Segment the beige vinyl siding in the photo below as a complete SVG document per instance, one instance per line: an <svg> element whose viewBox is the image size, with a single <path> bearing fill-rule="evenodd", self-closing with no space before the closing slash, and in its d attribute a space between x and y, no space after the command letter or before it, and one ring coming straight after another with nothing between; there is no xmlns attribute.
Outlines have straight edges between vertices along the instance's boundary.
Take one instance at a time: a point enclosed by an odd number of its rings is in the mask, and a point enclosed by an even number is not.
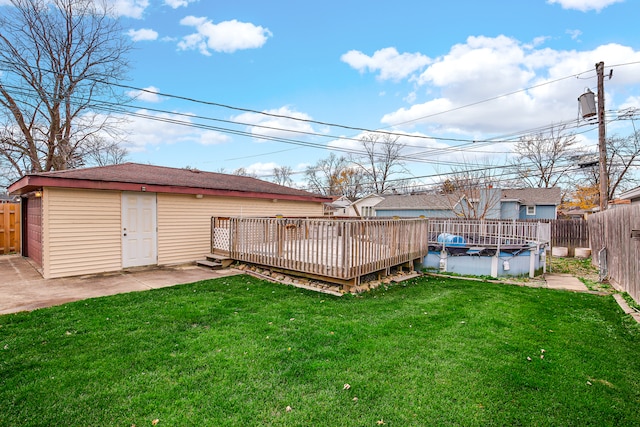
<svg viewBox="0 0 640 427"><path fill-rule="evenodd" d="M192 262L203 258L210 250L211 216L272 216L278 214L289 216L322 216L323 211L322 203L314 202L289 201L266 199L233 198L208 196L199 199L192 195L158 194L158 264L162 265Z"/></svg>
<svg viewBox="0 0 640 427"><path fill-rule="evenodd" d="M45 188L43 192L43 244L44 253L43 274L45 278L51 278L89 274L120 270L122 265L120 228L121 224L121 193L117 191L99 191L56 188Z"/></svg>

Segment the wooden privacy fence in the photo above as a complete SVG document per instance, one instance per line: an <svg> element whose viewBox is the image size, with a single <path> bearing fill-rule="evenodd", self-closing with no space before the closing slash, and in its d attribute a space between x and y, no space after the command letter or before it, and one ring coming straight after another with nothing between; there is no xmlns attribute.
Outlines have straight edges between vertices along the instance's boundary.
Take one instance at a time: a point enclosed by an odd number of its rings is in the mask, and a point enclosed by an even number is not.
<svg viewBox="0 0 640 427"><path fill-rule="evenodd" d="M582 219L563 219L547 220L542 219L538 220L524 220L528 222L539 222L548 223L550 228L550 245L553 247L567 247L569 255L573 256L576 248L588 248L590 243L589 240L589 229L587 221Z"/></svg>
<svg viewBox="0 0 640 427"><path fill-rule="evenodd" d="M589 229L587 221L580 219L571 219L567 220L554 220L549 222L551 229L551 245L554 247L567 247L570 255L574 253L576 248L589 248Z"/></svg>
<svg viewBox="0 0 640 427"><path fill-rule="evenodd" d="M4 203L0 205L0 254L7 254L20 252L20 204L12 203Z"/></svg>
<svg viewBox="0 0 640 427"><path fill-rule="evenodd" d="M425 256L428 252L427 219L342 220L290 218L212 218L212 247L214 252L226 252L235 260L272 267L346 285L358 285L361 277L374 272L389 271L392 267L412 262Z"/></svg>
<svg viewBox="0 0 640 427"><path fill-rule="evenodd" d="M588 220L592 254L592 263L600 266L602 276L603 270L616 288L629 293L636 302L640 303L640 206L636 205L629 206L619 206L601 213L591 215Z"/></svg>

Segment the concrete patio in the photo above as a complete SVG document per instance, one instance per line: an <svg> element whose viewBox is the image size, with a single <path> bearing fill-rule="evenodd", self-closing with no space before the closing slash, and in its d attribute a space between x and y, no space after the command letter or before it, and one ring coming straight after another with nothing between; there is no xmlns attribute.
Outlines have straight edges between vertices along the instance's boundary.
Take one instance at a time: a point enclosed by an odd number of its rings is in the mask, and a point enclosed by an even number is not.
<svg viewBox="0 0 640 427"><path fill-rule="evenodd" d="M6 314L37 309L84 299L159 288L234 275L243 273L234 269L212 270L190 265L168 268L147 268L95 275L55 279L44 279L29 260L18 255L0 256L0 314Z"/></svg>

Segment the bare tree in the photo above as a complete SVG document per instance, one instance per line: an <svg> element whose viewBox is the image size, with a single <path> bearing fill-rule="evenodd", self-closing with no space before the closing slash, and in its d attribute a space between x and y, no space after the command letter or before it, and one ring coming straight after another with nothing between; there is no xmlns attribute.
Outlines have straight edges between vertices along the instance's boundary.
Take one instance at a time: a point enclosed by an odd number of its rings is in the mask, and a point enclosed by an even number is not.
<svg viewBox="0 0 640 427"><path fill-rule="evenodd" d="M253 178L257 178L257 175L254 173L250 172L244 167L239 167L232 172L232 175L243 176L251 177Z"/></svg>
<svg viewBox="0 0 640 427"><path fill-rule="evenodd" d="M546 133L539 133L535 135L521 138L514 147L515 157L511 163L512 169L517 178L519 185L534 188L549 188L559 186L562 181L570 177L567 172L575 166L576 148L575 150L576 139L574 134L566 132L566 127L562 126L553 127Z"/></svg>
<svg viewBox="0 0 640 427"><path fill-rule="evenodd" d="M82 147L83 149L81 156L83 160L83 164L89 166L103 166L117 164L121 164L127 161L128 154L128 150L122 146L116 141L108 140L98 137L88 140L86 145Z"/></svg>
<svg viewBox="0 0 640 427"><path fill-rule="evenodd" d="M466 164L462 166L453 167L441 187L441 192L446 198L450 208L456 216L468 219L487 219L500 217L500 190L494 187L496 181L495 174L496 169L488 163L482 166Z"/></svg>
<svg viewBox="0 0 640 427"><path fill-rule="evenodd" d="M289 166L281 166L273 168L273 176L272 181L277 184L285 186L293 186L293 179L292 177L293 173L293 169Z"/></svg>
<svg viewBox="0 0 640 427"><path fill-rule="evenodd" d="M308 166L305 171L305 178L310 191L320 194L330 196L342 196L345 189L344 179L350 175L344 171L350 168L349 162L345 156L338 156L332 152L328 157L317 161L315 165Z"/></svg>
<svg viewBox="0 0 640 427"><path fill-rule="evenodd" d="M637 174L637 164L640 157L640 130L626 137L613 136L606 139L607 154L607 159L606 170L608 177L608 200L613 200L618 192L637 186L640 180ZM597 160L594 155L591 162L587 161L587 165L592 165L596 167L586 167L582 168L581 175L588 186L599 188L599 170Z"/></svg>
<svg viewBox="0 0 640 427"><path fill-rule="evenodd" d="M9 0L10 5L4 7L0 19L0 60L3 75L0 84L0 119L6 125L0 143L0 155L17 176L27 173L72 168L84 164L86 155L91 155L96 147L112 150L114 146L96 141L113 123L113 117L96 113L103 102L118 99L110 84L124 77L128 68L126 56L130 48L124 38L123 30L105 3L98 0Z"/></svg>
<svg viewBox="0 0 640 427"><path fill-rule="evenodd" d="M399 142L399 136L391 135L387 133L369 133L361 138L361 141L364 154L359 156L352 156L351 161L355 164L360 167L364 175L368 179L371 192L378 194L383 194L392 190L393 185L390 181L390 177L405 171L405 165L402 154L405 145Z"/></svg>
<svg viewBox="0 0 640 427"><path fill-rule="evenodd" d="M350 199L355 199L364 195L365 185L364 186L365 177L363 171L357 167L350 166L341 170L338 176L337 186L338 186L340 194Z"/></svg>

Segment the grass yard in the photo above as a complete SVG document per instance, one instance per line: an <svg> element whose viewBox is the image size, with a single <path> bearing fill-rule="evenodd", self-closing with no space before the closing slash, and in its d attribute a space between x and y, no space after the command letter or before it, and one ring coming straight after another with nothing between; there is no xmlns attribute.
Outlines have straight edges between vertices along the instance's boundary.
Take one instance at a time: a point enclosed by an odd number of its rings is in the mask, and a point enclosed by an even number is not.
<svg viewBox="0 0 640 427"><path fill-rule="evenodd" d="M612 297L440 278L421 278L359 297L334 297L269 283L245 275L156 290L94 299L28 313L0 316L0 426L112 426L402 426L449 425L640 426L640 328L618 308Z"/></svg>

